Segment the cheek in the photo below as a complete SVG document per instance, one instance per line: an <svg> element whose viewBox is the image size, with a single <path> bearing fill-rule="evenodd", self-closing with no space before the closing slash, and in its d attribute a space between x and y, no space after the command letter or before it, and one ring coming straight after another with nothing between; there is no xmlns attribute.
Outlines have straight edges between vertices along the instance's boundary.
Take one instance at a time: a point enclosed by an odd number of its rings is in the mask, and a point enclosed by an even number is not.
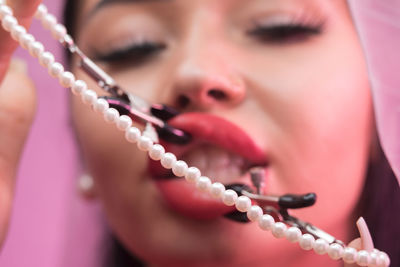
<svg viewBox="0 0 400 267"><path fill-rule="evenodd" d="M290 192L299 193L316 192L318 196L317 205L312 209L301 211L302 215L318 225L327 225L339 219L348 218L358 199L364 180L368 159L372 127L372 108L366 68L362 53L355 35L350 32L348 36L342 35L343 43L335 41L333 37L328 38L325 43L310 49L299 50L289 58L284 56L279 56L249 61L246 69L254 71L247 74L249 87L255 89L250 93L262 110L264 127L268 134L267 146L271 163L271 178L269 182L270 192L286 193ZM328 216L317 216L325 213Z"/></svg>
<svg viewBox="0 0 400 267"><path fill-rule="evenodd" d="M146 155L138 150L135 144L131 144L126 141L124 137L124 132L118 130L115 125L106 123L103 118L102 114L95 113L90 107L83 105L78 97L72 96L72 111L73 121L76 131L79 144L82 151L84 163L90 172L95 178L101 195L109 195L119 191L115 189L135 188L135 183L140 183L141 174L145 172L147 160ZM96 88L95 84L88 82L89 88ZM80 74L81 73L77 72L77 77L82 78ZM100 95L104 94L102 91L96 91Z"/></svg>

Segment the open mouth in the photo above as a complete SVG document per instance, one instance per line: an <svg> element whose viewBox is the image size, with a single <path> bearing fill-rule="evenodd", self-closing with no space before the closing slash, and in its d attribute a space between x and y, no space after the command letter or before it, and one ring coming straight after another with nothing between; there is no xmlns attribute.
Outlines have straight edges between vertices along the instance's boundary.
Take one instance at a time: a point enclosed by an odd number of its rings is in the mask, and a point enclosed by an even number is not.
<svg viewBox="0 0 400 267"><path fill-rule="evenodd" d="M174 153L178 159L183 160L190 166L198 167L204 176L209 177L212 182L219 182L227 186L238 183L251 185L250 176L248 172L251 167L258 166L267 167L268 163L266 154L243 129L222 118L213 115L202 113L187 113L179 116L170 121L169 124L190 133L193 137L193 142L185 146L181 146L167 143L163 143L166 151ZM235 210L234 207L225 206L222 202L212 198L206 193L198 192L196 188L181 178L175 178L171 171L163 168L160 163L150 160L149 163L149 172L154 179L167 205L172 209L182 214L192 218L201 219L210 219L219 217Z"/></svg>
<svg viewBox="0 0 400 267"><path fill-rule="evenodd" d="M226 185L240 182L240 178L248 172L252 167L259 166L266 167L266 164L254 163L243 157L235 153L228 151L223 148L207 143L199 143L182 154L179 158L184 161L190 166L195 166L200 170L203 176L207 176L214 182L219 182ZM159 179L172 179L176 178L171 170L164 169L160 166L154 166L159 162L154 162L150 168L154 178Z"/></svg>

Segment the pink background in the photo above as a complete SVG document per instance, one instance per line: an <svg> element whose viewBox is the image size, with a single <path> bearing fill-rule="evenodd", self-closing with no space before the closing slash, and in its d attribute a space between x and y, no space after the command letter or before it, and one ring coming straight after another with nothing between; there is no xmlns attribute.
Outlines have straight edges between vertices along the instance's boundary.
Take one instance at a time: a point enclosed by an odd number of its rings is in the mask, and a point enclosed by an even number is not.
<svg viewBox="0 0 400 267"><path fill-rule="evenodd" d="M30 75L36 84L39 102L36 118L26 146L20 166L16 190L16 194L8 237L0 256L0 267L50 267L71 266L78 267L99 266L96 262L92 262L95 252L99 252L100 248L96 247L97 239L101 237L96 232L100 230L99 219L94 220L98 215L95 207L80 200L76 188L76 182L80 172L76 148L69 116L68 105L68 94L66 89L60 87L35 60L31 58L27 52L21 49L17 51L16 57L21 58L27 61ZM37 39L43 42L46 48L54 53L61 60L63 56L61 46L52 39L48 32L44 31L38 22L34 22L31 31ZM63 0L45 0L44 2L52 13L60 15Z"/></svg>
<svg viewBox="0 0 400 267"><path fill-rule="evenodd" d="M59 86L57 82L49 77L44 69L24 51L19 50L16 56L26 60L29 66L29 72L37 87L39 98L38 112L23 157L19 173L10 231L4 247L0 255L0 266L11 267L57 267L70 266L78 267L101 266L97 261L101 243L102 223L97 206L80 201L76 188L76 181L80 171L76 147L69 118L67 91ZM387 16L380 16L380 11L399 17L393 10L400 10L400 1L355 0L350 2L354 5L356 18L363 20L359 23L362 38L368 51L368 58L373 67L371 68L375 102L381 134L385 137L384 147L391 157L391 162L400 165L399 155L400 147L398 139L400 129L396 104L400 102L399 85L399 68L394 68L395 64L399 65L400 57L398 50L400 46L400 38L396 41L392 36L400 36L400 26L393 22L388 23ZM46 44L47 48L62 58L61 46L52 40L49 34L41 29L37 22L33 24L32 31L37 38ZM62 6L62 0L45 0L44 2L55 15L60 13ZM372 14L371 9L378 12Z"/></svg>

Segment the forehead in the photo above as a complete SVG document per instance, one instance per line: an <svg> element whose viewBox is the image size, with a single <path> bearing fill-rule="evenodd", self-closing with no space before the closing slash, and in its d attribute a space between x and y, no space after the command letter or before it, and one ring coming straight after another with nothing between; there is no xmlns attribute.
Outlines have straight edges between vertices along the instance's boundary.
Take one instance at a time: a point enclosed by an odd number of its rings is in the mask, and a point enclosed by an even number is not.
<svg viewBox="0 0 400 267"><path fill-rule="evenodd" d="M336 0L332 1L318 0L85 0L81 1L75 0L68 0L71 1L76 1L78 6L78 24L83 23L98 13L116 5L128 5L133 9L135 6L140 7L140 11L151 13L153 7L161 7L161 11L164 6L173 6L173 8L165 9L165 11L172 11L178 17L185 13L198 8L210 7L214 10L221 10L229 9L229 7L239 7L239 9L245 6L263 7L291 7L293 8L306 7L321 11L323 13L331 14L340 12L339 17L343 17L344 13L348 18L348 10L346 0Z"/></svg>
<svg viewBox="0 0 400 267"><path fill-rule="evenodd" d="M227 5L236 3L247 4L251 4L255 2L262 2L265 4L303 4L305 5L310 4L324 6L327 4L340 5L345 5L346 1L344 0L327 1L315 0L84 0L78 2L85 11L93 11L97 9L100 9L109 5L118 4L141 4L143 5L157 3L172 4L180 2L187 5L207 5L212 4Z"/></svg>

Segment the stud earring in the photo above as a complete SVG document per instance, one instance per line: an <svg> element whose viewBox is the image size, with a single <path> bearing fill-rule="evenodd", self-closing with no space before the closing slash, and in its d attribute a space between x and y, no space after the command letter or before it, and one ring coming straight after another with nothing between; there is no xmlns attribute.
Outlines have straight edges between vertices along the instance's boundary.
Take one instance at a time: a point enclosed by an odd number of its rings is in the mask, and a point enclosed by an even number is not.
<svg viewBox="0 0 400 267"><path fill-rule="evenodd" d="M85 173L81 175L78 180L78 189L79 191L82 195L83 196L88 199L92 199L96 196L95 192L94 187L95 189L95 184L94 180L92 176L86 173Z"/></svg>

